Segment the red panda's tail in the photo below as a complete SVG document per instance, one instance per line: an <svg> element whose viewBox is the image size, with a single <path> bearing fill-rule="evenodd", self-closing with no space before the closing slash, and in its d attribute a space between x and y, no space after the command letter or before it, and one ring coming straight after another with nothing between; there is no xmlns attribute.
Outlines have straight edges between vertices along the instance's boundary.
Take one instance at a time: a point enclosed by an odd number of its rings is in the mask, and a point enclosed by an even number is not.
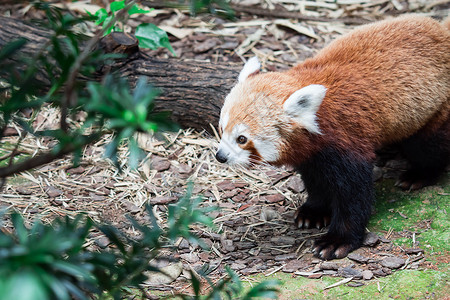
<svg viewBox="0 0 450 300"><path fill-rule="evenodd" d="M450 30L450 16L449 16L445 18L442 23L445 28L449 30Z"/></svg>

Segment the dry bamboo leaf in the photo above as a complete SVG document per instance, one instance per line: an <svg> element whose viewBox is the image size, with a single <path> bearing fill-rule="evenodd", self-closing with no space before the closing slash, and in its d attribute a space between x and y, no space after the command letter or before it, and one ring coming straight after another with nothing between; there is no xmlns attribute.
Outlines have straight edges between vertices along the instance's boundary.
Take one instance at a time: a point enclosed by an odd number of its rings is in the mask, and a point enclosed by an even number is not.
<svg viewBox="0 0 450 300"><path fill-rule="evenodd" d="M183 28L179 28L171 26L163 25L161 25L158 27L179 39L182 39L194 33L194 31L193 29Z"/></svg>
<svg viewBox="0 0 450 300"><path fill-rule="evenodd" d="M238 47L235 51L239 56L241 56L254 47L255 44L260 41L261 38L265 31L263 28L259 28L257 31L247 37Z"/></svg>
<svg viewBox="0 0 450 300"><path fill-rule="evenodd" d="M349 277L351 278L346 278L335 283L328 286L324 288L324 290L336 287L342 285L351 281L355 277Z"/></svg>
<svg viewBox="0 0 450 300"><path fill-rule="evenodd" d="M319 39L319 37L310 29L297 23L295 24L288 20L284 20L278 19L279 20L275 20L274 24L281 26L287 27L298 32L299 33L310 37L315 39Z"/></svg>

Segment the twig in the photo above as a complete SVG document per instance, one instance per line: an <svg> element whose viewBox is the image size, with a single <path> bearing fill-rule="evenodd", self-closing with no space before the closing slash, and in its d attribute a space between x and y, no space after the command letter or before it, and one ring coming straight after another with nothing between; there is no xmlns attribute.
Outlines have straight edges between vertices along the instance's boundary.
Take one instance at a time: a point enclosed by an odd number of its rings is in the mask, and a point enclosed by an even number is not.
<svg viewBox="0 0 450 300"><path fill-rule="evenodd" d="M0 178L4 178L13 174L19 173L39 166L48 163L69 153L72 152L79 147L82 147L94 142L102 136L103 132L97 132L91 135L85 137L85 141L81 144L71 144L67 145L59 151L57 152L50 151L36 156L20 163L15 164L0 168Z"/></svg>
<svg viewBox="0 0 450 300"><path fill-rule="evenodd" d="M76 105L76 94L74 91L76 80L81 67L83 63L89 56L91 52L94 47L103 36L105 32L113 26L117 20L121 19L128 11L135 2L136 1L130 1L127 5L114 16L103 29L99 31L96 35L89 40L84 49L77 58L72 67L68 77L63 100L61 102L61 113L60 126L63 131L67 132L68 128L67 121L67 117L68 107Z"/></svg>

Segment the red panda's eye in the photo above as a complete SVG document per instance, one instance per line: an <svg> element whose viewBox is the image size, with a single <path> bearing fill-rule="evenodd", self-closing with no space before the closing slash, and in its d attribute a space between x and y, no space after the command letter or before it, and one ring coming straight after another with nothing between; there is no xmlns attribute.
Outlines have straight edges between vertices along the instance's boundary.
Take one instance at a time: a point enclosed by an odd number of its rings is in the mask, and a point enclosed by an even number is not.
<svg viewBox="0 0 450 300"><path fill-rule="evenodd" d="M239 144L245 144L247 142L247 138L245 136L241 135L239 137L238 135L237 142Z"/></svg>

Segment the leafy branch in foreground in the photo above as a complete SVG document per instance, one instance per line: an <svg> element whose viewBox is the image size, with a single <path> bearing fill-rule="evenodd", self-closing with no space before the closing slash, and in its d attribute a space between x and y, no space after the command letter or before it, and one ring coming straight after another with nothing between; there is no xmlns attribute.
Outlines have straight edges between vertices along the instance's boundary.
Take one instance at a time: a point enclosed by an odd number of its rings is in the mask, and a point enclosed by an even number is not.
<svg viewBox="0 0 450 300"><path fill-rule="evenodd" d="M139 42L139 46L142 48L148 48L155 50L161 47L166 47L175 57L176 54L169 41L167 33L152 23L142 23L137 26L134 33ZM89 15L96 20L94 21L98 25L102 25L104 29L117 14L127 8L125 0L111 2L109 7L110 13L104 8L99 9L94 15ZM148 10L141 8L135 3L129 3L129 8L127 11L129 17L136 14L143 14L151 12L153 9ZM114 25L105 30L105 35L108 34L112 31L116 31L123 32L123 21L114 22Z"/></svg>
<svg viewBox="0 0 450 300"><path fill-rule="evenodd" d="M50 226L36 221L30 229L25 227L22 217L15 212L10 215L14 230L9 233L0 230L0 295L6 299L36 300L53 299L90 299L94 296L100 299L120 299L127 294L127 287L141 289L141 285L146 279L146 271L163 272L155 266L154 261L165 257L160 257L160 249L173 247L174 242L180 237L199 243L199 239L188 229L192 224L213 225L212 219L206 215L212 209L200 207L201 198L192 199L192 185L190 185L185 196L176 204L170 206L169 211L167 228L162 228L158 223L149 206L146 207L150 220L149 224L141 224L129 216L131 223L139 233L139 238L130 238L112 225L98 224L82 215L78 215L72 220L68 218L54 220ZM207 278L209 294L201 296L201 281L192 273L192 283L194 296L178 295L183 299L251 299L257 297L276 298L279 282L269 281L261 283L244 293L244 288L238 276L228 268L227 277L214 284ZM100 230L109 240L112 246L104 250L92 251L86 247L91 230Z"/></svg>
<svg viewBox="0 0 450 300"><path fill-rule="evenodd" d="M85 19L78 19L48 4L37 5L46 12L48 22L47 26L54 32L33 58L18 57L21 48L26 45L26 40L22 39L13 42L0 50L0 76L1 80L0 95L0 141L4 138L5 129L12 124L16 124L21 130L21 134L30 134L38 138L49 138L55 145L50 152L37 153L34 157L27 157L18 162L21 152L16 150L20 147L20 141L1 159L9 161L5 164L1 162L0 173L1 178L48 163L69 153L75 153L75 163L79 160L83 147L98 140L106 133L115 133L115 137L106 150L107 156L117 163L117 149L123 140L128 141L131 166L136 167L140 155L136 142L133 138L134 133L140 131L151 132L174 129L174 125L169 122L167 114L153 114L153 100L157 94L156 90L147 84L145 79L141 79L132 93L127 81L108 74L101 83L94 82L93 76L97 68L110 62L120 56L104 53L98 49L93 51L95 44L102 35L101 31L81 47L84 38L74 31L74 26L85 21ZM37 131L32 127L36 117L43 108L50 106L58 107L60 111L60 126L49 130ZM42 91L38 79L42 71L50 81L50 90ZM110 21L104 30L108 29L114 22L134 6L130 5L123 7ZM88 114L83 124L74 123L71 117L78 115L81 111ZM21 69L16 67L17 63L12 62L13 57L28 67ZM26 110L34 111L31 116L27 116L22 112ZM77 80L80 75L85 80Z"/></svg>

